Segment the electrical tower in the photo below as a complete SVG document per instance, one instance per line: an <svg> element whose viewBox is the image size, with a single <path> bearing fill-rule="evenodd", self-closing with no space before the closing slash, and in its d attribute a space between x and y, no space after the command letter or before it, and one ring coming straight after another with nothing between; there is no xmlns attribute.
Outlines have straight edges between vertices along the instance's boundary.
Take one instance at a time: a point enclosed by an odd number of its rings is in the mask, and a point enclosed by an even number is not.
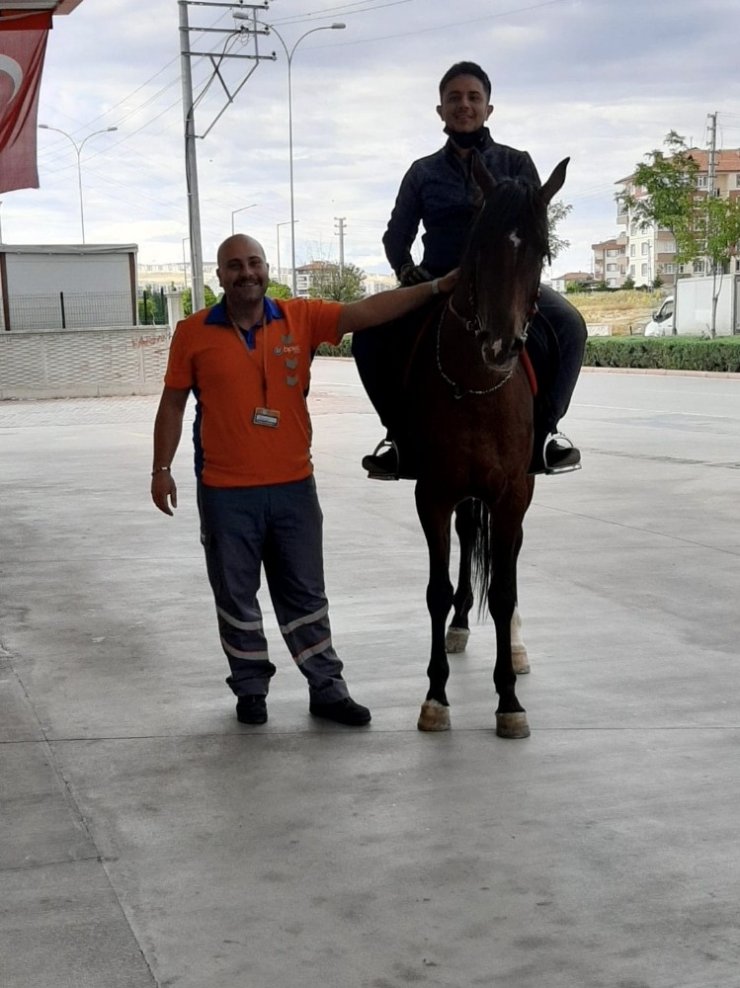
<svg viewBox="0 0 740 988"><path fill-rule="evenodd" d="M276 60L276 54L260 55L258 48L259 35L269 35L269 28L257 21L257 11L269 10L269 1L252 4L237 2L211 2L207 0L178 0L185 143L185 159L191 265L192 312L204 306L203 263L196 148L195 139L204 139L249 79L262 59ZM249 21L251 25L227 28L190 27L188 7L221 8L241 13L240 19ZM204 132L197 135L195 124L195 109L217 78L226 96L226 102ZM194 99L191 60L193 56L207 58L211 64L211 74ZM223 75L223 70L231 59L247 60L254 63L235 87L230 87ZM220 50L197 51L191 47L191 33L220 35L222 43ZM233 52L229 49L245 36L252 41L253 50L251 54Z"/></svg>

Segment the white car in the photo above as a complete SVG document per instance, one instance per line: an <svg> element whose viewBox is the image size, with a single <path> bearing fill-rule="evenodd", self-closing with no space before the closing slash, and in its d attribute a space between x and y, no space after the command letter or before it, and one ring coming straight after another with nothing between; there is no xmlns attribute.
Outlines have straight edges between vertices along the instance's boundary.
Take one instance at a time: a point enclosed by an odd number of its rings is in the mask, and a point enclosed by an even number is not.
<svg viewBox="0 0 740 988"><path fill-rule="evenodd" d="M673 333L674 301L674 296L668 296L663 302L658 310L652 314L652 318L645 327L644 335L652 337L669 335Z"/></svg>

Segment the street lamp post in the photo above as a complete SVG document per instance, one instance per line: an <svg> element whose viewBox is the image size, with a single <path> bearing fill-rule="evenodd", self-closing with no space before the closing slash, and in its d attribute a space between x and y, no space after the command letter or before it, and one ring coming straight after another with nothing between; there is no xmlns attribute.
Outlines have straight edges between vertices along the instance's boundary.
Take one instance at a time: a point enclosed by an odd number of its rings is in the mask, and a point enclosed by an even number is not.
<svg viewBox="0 0 740 988"><path fill-rule="evenodd" d="M252 208L259 205L255 203L240 208L232 211L231 214L231 232L233 237L235 232L235 228L234 219L235 215L242 211Z"/></svg>
<svg viewBox="0 0 740 988"><path fill-rule="evenodd" d="M184 291L188 288L187 262L186 257L185 244L190 241L190 236L181 238L182 242L183 267L183 271Z"/></svg>
<svg viewBox="0 0 740 988"><path fill-rule="evenodd" d="M83 194L81 164L81 152L86 142L93 137L99 134L110 132L117 131L118 127L109 127L93 132L87 136L78 144L70 134L59 128L43 124L39 124L39 129L44 129L57 132L66 137L72 144L75 149L77 157L78 185L79 193L81 229L82 243L85 243L84 213L83 202Z"/></svg>
<svg viewBox="0 0 740 988"><path fill-rule="evenodd" d="M280 226L291 225L291 221L285 221L276 224L277 255L277 278L278 282L282 283L281 275L282 273L280 257Z"/></svg>
<svg viewBox="0 0 740 988"><path fill-rule="evenodd" d="M291 249L292 279L292 295L297 296L297 287L295 253L295 228L293 154L292 92L292 59L297 47L304 38L313 33L325 30L343 30L346 26L342 21L329 25L314 28L301 35L289 49L280 32L273 25L267 25L270 32L275 34L280 42L286 54L288 69L288 106L289 128L289 163L290 175ZM235 13L234 19L246 19L250 15Z"/></svg>

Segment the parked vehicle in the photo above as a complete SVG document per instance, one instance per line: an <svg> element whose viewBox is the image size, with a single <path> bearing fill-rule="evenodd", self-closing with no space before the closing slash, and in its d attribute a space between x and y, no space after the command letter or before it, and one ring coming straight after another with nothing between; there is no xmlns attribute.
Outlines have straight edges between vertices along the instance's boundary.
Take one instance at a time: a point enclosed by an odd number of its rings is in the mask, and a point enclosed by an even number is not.
<svg viewBox="0 0 740 988"><path fill-rule="evenodd" d="M714 314L714 328L717 335L722 336L740 334L740 275L724 274L716 280L711 276L695 277L680 279L675 287L675 294L667 297L646 326L644 336L663 336L675 333L682 335L709 336L712 330L713 316L713 295L717 295L716 310Z"/></svg>
<svg viewBox="0 0 740 988"><path fill-rule="evenodd" d="M663 302L658 310L652 313L652 317L645 327L644 335L651 337L669 335L673 333L673 319L675 308L673 296L668 296Z"/></svg>

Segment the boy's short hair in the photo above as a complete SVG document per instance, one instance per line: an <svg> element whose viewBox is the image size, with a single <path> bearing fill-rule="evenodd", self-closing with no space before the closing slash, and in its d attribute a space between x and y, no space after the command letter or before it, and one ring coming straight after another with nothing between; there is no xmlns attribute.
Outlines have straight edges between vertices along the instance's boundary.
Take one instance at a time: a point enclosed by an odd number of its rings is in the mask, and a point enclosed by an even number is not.
<svg viewBox="0 0 740 988"><path fill-rule="evenodd" d="M440 99L442 99L443 92L448 83L454 78L461 75L469 75L478 79L482 84L486 90L487 98L490 99L492 88L490 80L485 71L476 63L468 61L463 61L454 64L446 71L441 80L439 85Z"/></svg>

